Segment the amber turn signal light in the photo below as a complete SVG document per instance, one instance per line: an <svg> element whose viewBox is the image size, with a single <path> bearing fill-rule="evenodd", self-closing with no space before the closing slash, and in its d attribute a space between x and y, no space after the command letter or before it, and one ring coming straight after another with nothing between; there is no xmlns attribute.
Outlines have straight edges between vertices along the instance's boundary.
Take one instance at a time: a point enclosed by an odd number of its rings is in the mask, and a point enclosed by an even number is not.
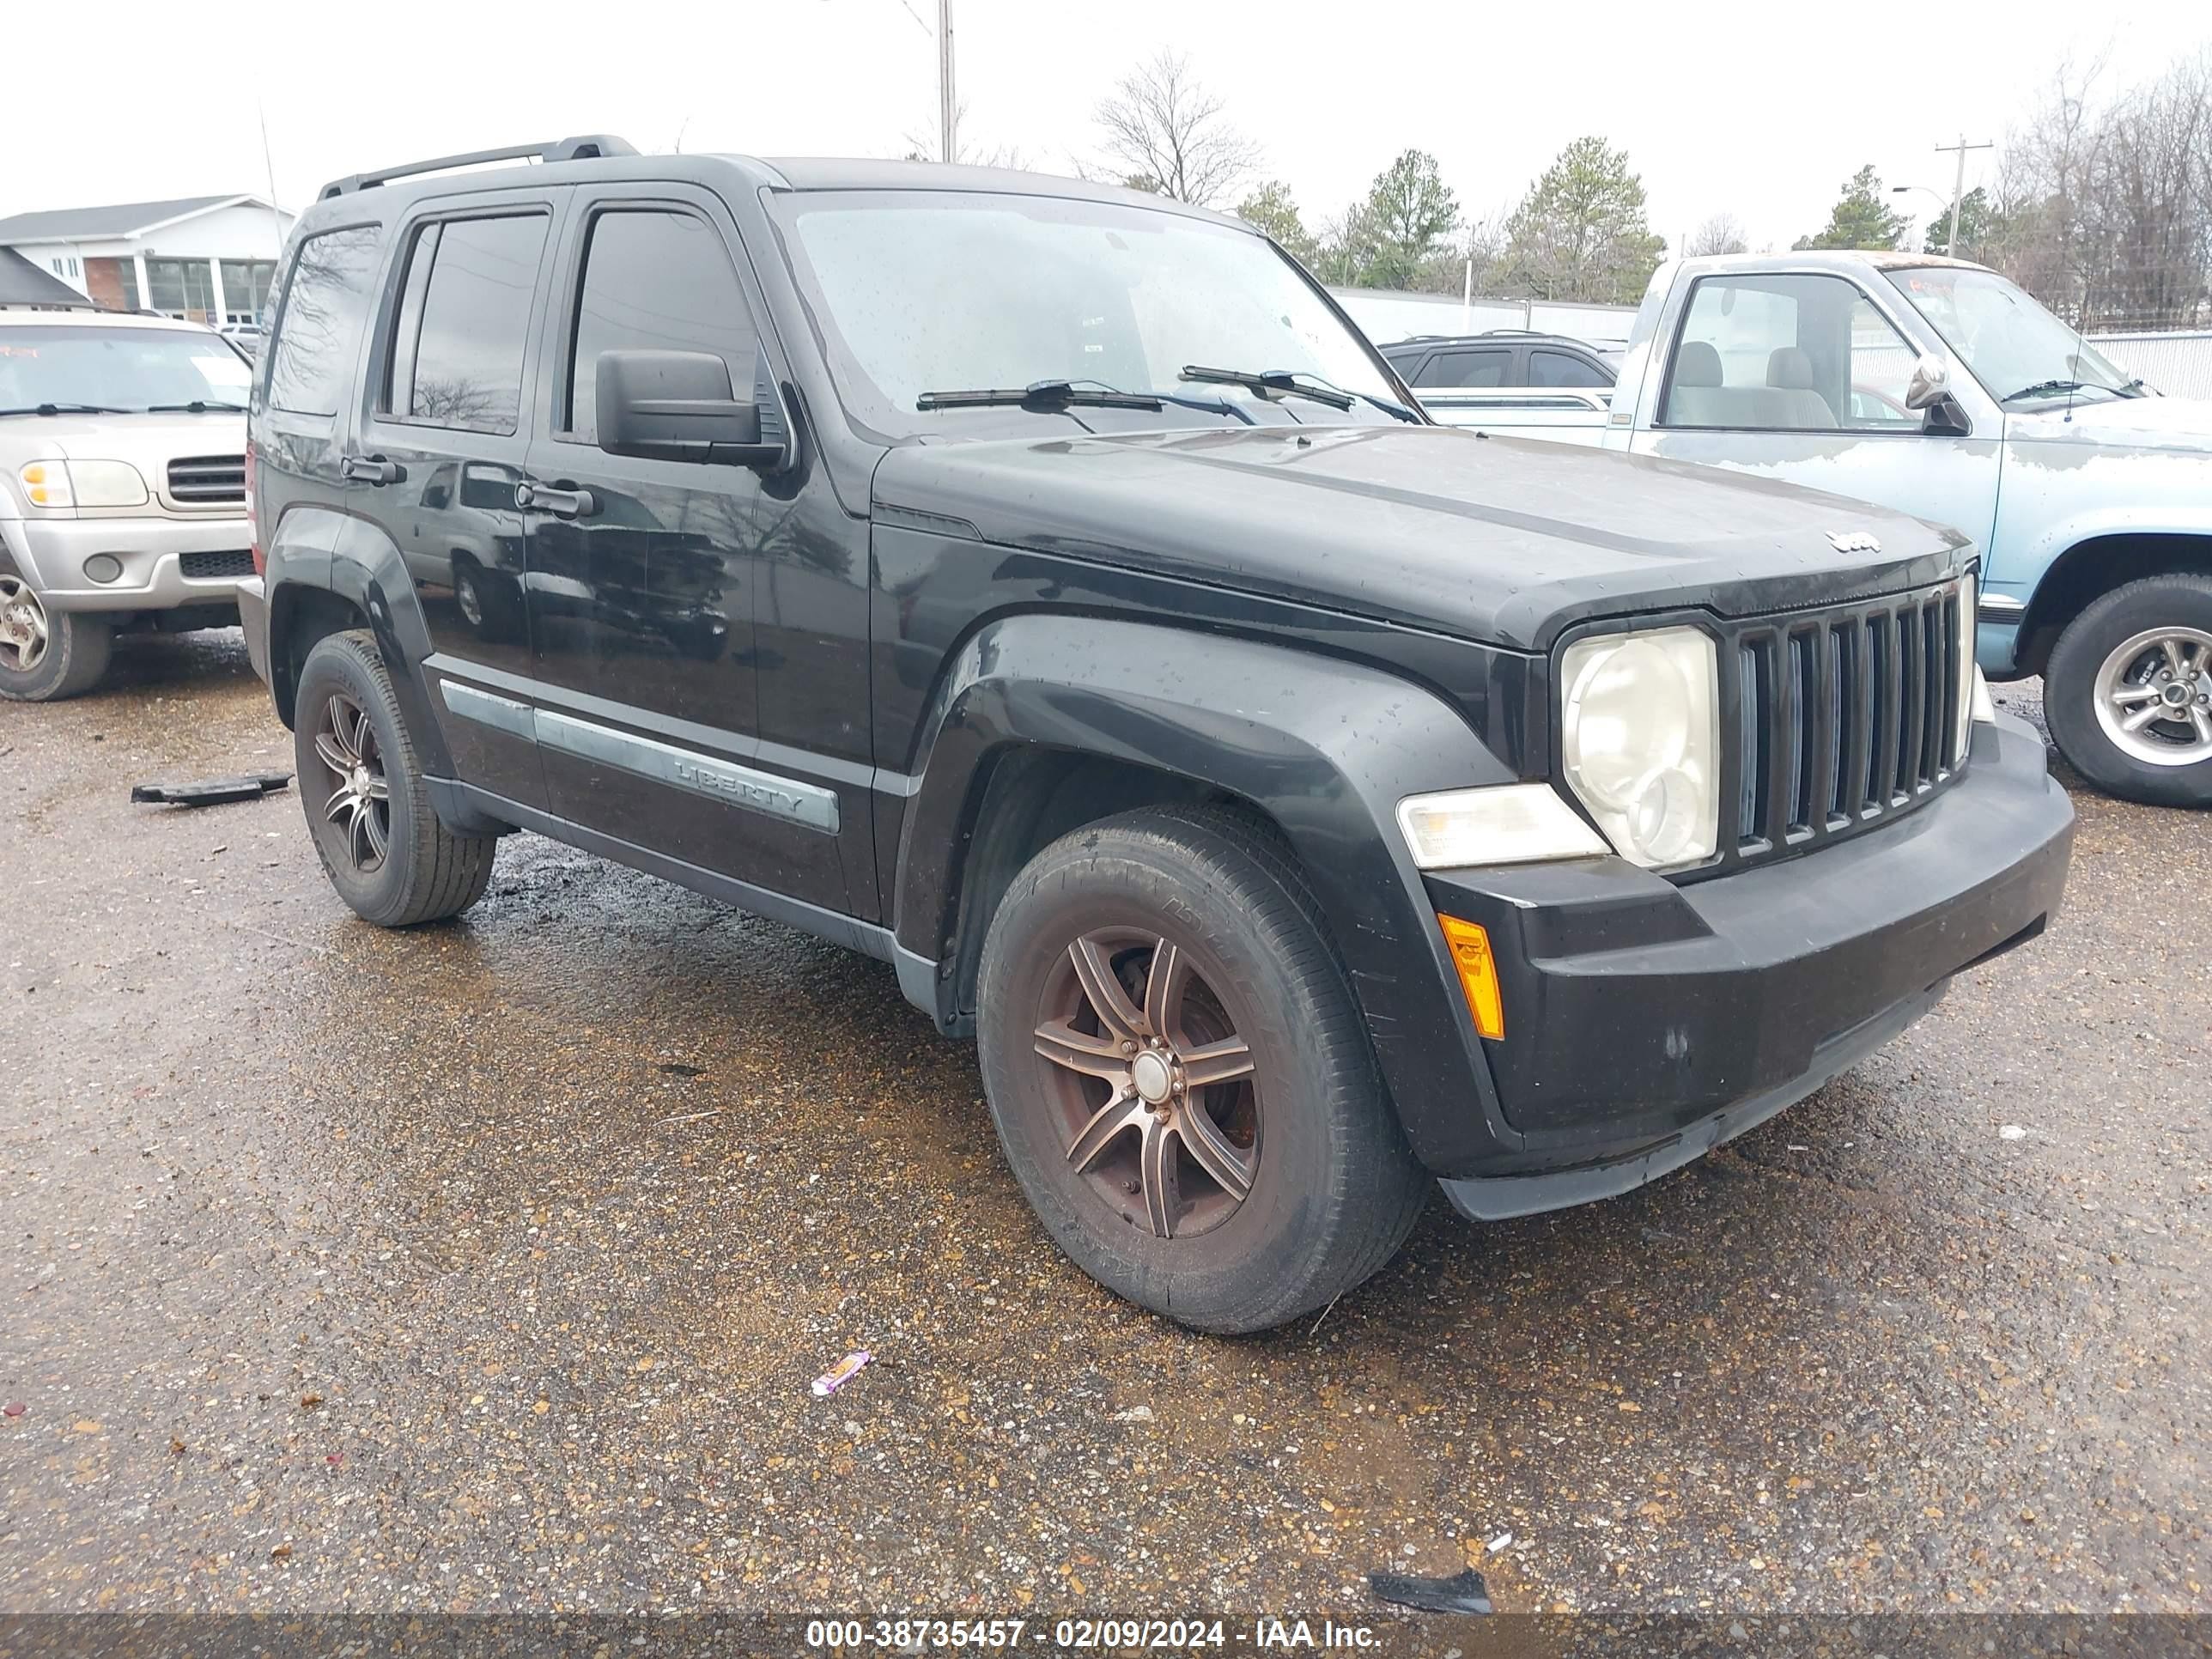
<svg viewBox="0 0 2212 1659"><path fill-rule="evenodd" d="M1440 914L1437 918L1449 950L1474 1024L1481 1036L1501 1040L1504 1035L1501 992L1494 957L1486 932L1483 926Z"/></svg>

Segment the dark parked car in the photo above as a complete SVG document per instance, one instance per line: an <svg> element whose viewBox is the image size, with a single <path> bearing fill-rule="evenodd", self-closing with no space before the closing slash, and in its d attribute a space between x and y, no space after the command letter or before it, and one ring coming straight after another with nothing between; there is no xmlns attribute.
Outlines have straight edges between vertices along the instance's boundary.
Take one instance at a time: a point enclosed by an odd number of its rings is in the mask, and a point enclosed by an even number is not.
<svg viewBox="0 0 2212 1659"><path fill-rule="evenodd" d="M1616 382L1621 353L1565 336L1502 329L1467 336L1420 336L1383 345L1381 352L1417 394L1432 389L1481 388L1610 388Z"/></svg>
<svg viewBox="0 0 2212 1659"><path fill-rule="evenodd" d="M1382 353L1413 391L1425 411L1440 422L1511 435L1595 446L1602 441L1622 352L1561 336L1502 329L1473 336L1418 337L1381 347Z"/></svg>
<svg viewBox="0 0 2212 1659"><path fill-rule="evenodd" d="M1926 1012L1956 972L2036 935L2059 902L2073 821L2033 731L1991 710L1971 662L1974 550L1957 535L1895 514L1735 477L1439 428L1311 277L1248 228L1171 202L1036 175L894 163L639 155L606 138L425 163L337 182L300 221L252 404L252 491L264 577L248 588L248 646L295 738L306 816L337 892L365 919L394 927L456 916L484 892L501 835L547 834L878 957L946 1034L973 1034L1006 1160L1054 1240L1120 1293L1201 1328L1253 1331L1321 1307L1389 1261L1437 1182L1469 1217L1510 1217L1619 1193L1661 1175L1798 1099ZM454 473L513 486L463 521ZM545 165L470 175L461 163L525 155Z"/></svg>

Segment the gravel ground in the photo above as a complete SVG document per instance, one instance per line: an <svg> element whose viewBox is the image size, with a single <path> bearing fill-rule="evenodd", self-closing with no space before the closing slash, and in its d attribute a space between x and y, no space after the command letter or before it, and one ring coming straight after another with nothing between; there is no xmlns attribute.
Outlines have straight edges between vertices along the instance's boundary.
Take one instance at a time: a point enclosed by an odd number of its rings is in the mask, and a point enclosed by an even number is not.
<svg viewBox="0 0 2212 1659"><path fill-rule="evenodd" d="M2202 942L2212 848L2206 817L2075 796L2081 817L2069 908L2044 941L1962 978L1938 1012L1862 1066L1735 1146L1628 1199L1479 1230L1435 1203L1400 1261L1322 1319L1260 1340L1200 1339L1114 1300L1054 1254L1000 1164L968 1048L937 1038L880 967L541 839L507 842L491 894L462 924L396 936L357 923L324 883L292 795L194 813L127 805L130 783L289 766L289 750L233 633L134 646L103 695L51 708L0 705L1 1228L6 1241L0 1420L0 1611L556 1608L1372 1613L1370 1568L1443 1574L1480 1559L1500 1608L1764 1613L1876 1609L2212 1611L2206 1528L2211 971ZM862 1346L876 1363L829 1401L808 1382Z"/></svg>

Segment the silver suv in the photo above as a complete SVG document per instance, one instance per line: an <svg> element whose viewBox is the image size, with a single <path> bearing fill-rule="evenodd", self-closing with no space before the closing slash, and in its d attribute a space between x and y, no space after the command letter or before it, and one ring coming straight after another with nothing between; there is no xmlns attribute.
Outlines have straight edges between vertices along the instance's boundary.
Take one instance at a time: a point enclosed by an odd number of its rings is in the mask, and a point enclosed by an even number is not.
<svg viewBox="0 0 2212 1659"><path fill-rule="evenodd" d="M173 632L235 623L237 584L253 574L252 534L245 504L245 406L252 371L247 359L213 330L164 318L95 313L0 313L0 699L43 702L83 693L102 677L116 629L137 623Z"/></svg>

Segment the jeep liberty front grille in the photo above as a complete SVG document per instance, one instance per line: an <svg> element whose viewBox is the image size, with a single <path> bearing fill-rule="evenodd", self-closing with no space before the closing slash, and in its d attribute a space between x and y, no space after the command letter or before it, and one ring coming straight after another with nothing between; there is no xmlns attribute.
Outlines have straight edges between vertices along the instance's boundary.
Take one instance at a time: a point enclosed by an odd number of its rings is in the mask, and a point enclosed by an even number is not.
<svg viewBox="0 0 2212 1659"><path fill-rule="evenodd" d="M175 459L169 464L167 475L167 492L172 500L181 505L208 505L245 501L243 454Z"/></svg>
<svg viewBox="0 0 2212 1659"><path fill-rule="evenodd" d="M1880 601L1748 622L1734 626L1720 653L1724 733L1722 868L1764 860L1845 836L1911 811L1963 774L1968 759L1959 745L1960 701L1972 696L1972 655L1961 650L1962 584L1956 581Z"/></svg>

